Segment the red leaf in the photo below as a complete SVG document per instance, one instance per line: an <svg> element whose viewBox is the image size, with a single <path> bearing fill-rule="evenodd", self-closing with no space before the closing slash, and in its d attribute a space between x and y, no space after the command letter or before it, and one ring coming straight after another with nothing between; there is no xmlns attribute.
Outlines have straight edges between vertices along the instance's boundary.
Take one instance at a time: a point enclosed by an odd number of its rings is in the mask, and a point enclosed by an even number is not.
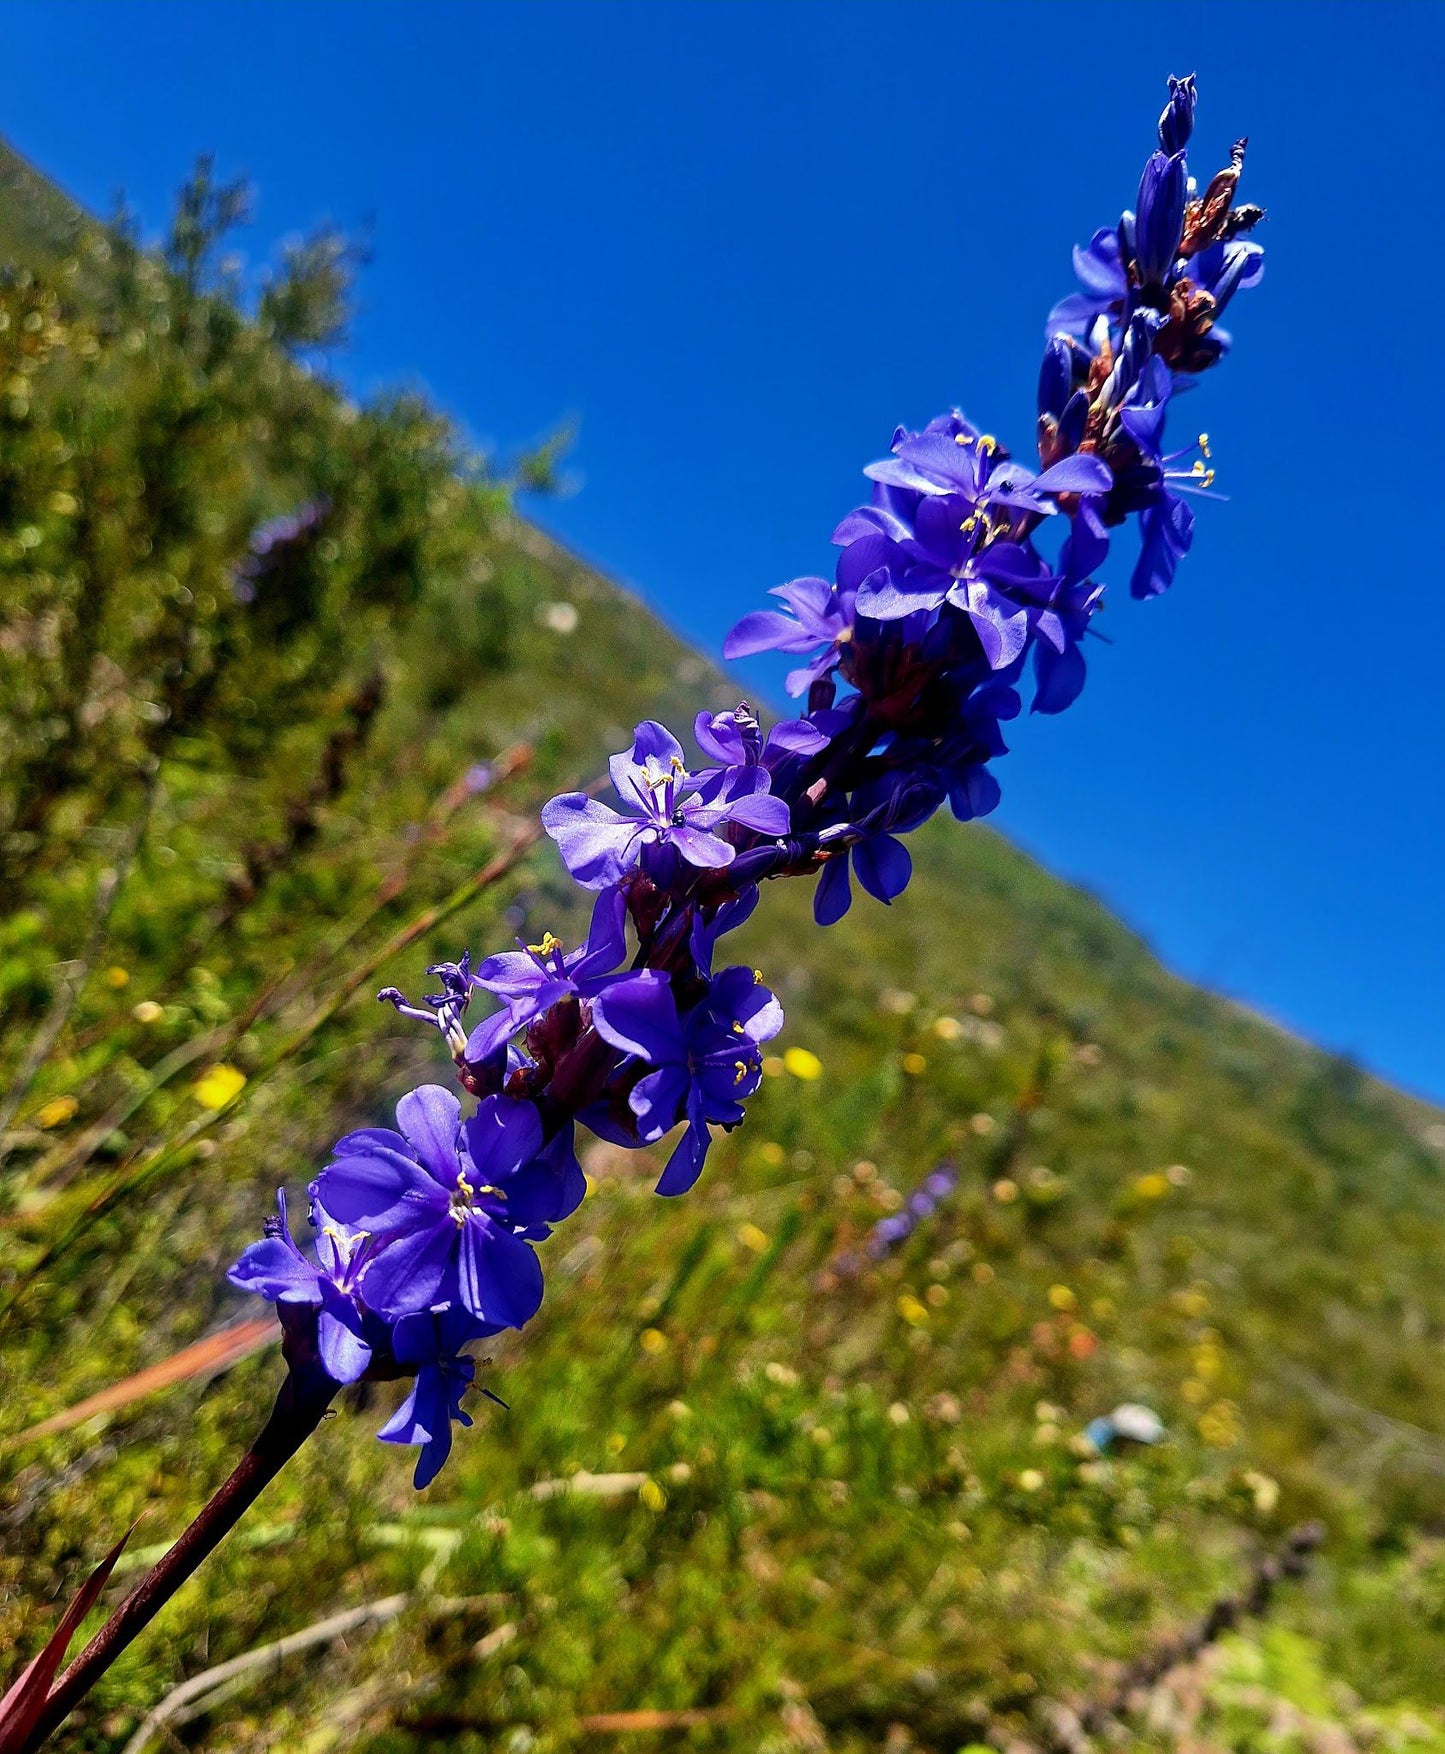
<svg viewBox="0 0 1445 1754"><path fill-rule="evenodd" d="M22 1671L0 1701L0 1754L18 1754L38 1718L76 1630L103 1590L133 1530L127 1532L91 1574L70 1605L47 1643Z"/></svg>

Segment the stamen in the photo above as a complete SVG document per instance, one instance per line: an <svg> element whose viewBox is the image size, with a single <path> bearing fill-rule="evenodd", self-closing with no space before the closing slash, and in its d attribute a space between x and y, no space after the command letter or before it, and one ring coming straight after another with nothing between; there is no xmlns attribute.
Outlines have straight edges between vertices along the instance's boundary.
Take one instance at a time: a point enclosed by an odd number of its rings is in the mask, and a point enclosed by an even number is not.
<svg viewBox="0 0 1445 1754"><path fill-rule="evenodd" d="M502 1189L490 1184L485 1184L474 1188L467 1179L465 1173L459 1173L450 1200L448 1214L459 1229L464 1226L469 1216L476 1208L477 1201L484 1196L490 1196L505 1202L506 1196Z"/></svg>

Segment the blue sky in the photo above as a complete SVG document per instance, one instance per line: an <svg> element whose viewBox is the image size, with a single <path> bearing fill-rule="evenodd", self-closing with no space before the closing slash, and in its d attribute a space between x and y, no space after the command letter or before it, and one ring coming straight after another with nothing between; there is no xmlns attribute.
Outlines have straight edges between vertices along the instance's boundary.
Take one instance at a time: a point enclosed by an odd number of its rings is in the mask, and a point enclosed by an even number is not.
<svg viewBox="0 0 1445 1754"><path fill-rule="evenodd" d="M540 517L708 649L773 583L831 567L828 535L899 420L915 426L953 403L1026 452L1044 313L1071 284L1068 248L1131 203L1169 71L1198 70L1202 97L1194 165L1208 174L1239 132L1251 135L1245 195L1269 205L1267 280L1232 313L1237 349L1188 409L1210 433L1227 504L1204 508L1194 553L1168 599L1130 604L1123 555L1086 693L1068 715L1019 728L996 823L1055 870L1088 885L1149 938L1167 962L1419 1091L1445 1099L1441 588L1435 577L1437 374L1445 7L1380 5L724 4L700 5L23 4L0 9L8 138L83 201L101 208L122 188L152 230L198 150L257 184L255 246L326 217L371 233L355 341L335 367L353 388L419 381L481 442L512 450L575 415L577 493Z"/></svg>

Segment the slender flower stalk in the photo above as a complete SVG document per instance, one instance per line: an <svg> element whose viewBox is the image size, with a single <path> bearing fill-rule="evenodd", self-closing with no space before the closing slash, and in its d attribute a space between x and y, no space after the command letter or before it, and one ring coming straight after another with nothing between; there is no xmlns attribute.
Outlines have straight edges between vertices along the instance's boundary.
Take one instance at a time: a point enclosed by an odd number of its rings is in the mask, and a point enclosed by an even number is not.
<svg viewBox="0 0 1445 1754"><path fill-rule="evenodd" d="M44 1720L52 1728L208 1551L313 1428L342 1383L407 1378L414 1389L380 1436L419 1448L415 1484L427 1485L446 1459L474 1369L465 1345L531 1319L544 1294L537 1247L579 1206L586 1186L574 1149L577 1125L621 1147L652 1147L680 1128L656 1188L681 1195L703 1172L714 1127L736 1128L760 1080L761 1046L783 1028L783 1010L758 971L737 963L714 970L721 940L751 917L766 879L812 877L819 926L844 917L858 888L887 905L906 889L913 866L903 838L945 807L966 822L996 807L1004 725L1023 709L1057 715L1079 696L1113 533L1133 521L1140 541L1129 589L1143 599L1167 590L1193 538L1192 497L1211 496L1209 439L1169 451L1164 431L1175 395L1229 351L1220 316L1262 274L1262 250L1248 237L1263 211L1236 203L1245 142L1201 192L1187 171L1196 97L1193 78L1173 80L1134 209L1073 253L1080 289L1054 307L1047 329L1036 404L1036 462L1023 462L957 409L893 435L888 455L865 469L870 495L835 527L836 573L778 586L779 609L747 614L724 642L729 659L778 650L802 660L787 680L803 711L765 732L748 705L695 719L696 762L663 724L645 720L609 766L615 802L571 791L545 805L541 820L573 878L596 897L586 941L571 947L551 933L473 965L469 955L428 969L440 989L418 1005L390 987L379 997L442 1033L474 1113L437 1085L411 1091L397 1106L397 1129L367 1127L341 1139L309 1188L314 1254L293 1240L284 1208L230 1272L233 1283L276 1302L292 1371L270 1424L216 1498L57 1684ZM864 1245L870 1258L889 1252L952 1188L943 1168ZM255 554L240 571L249 582L265 557Z"/></svg>
<svg viewBox="0 0 1445 1754"><path fill-rule="evenodd" d="M297 1370L294 1365L281 1388L270 1418L231 1474L192 1523L54 1683L27 1736L4 1754L28 1754L40 1747L118 1657L213 1550L320 1423L339 1387L317 1370Z"/></svg>

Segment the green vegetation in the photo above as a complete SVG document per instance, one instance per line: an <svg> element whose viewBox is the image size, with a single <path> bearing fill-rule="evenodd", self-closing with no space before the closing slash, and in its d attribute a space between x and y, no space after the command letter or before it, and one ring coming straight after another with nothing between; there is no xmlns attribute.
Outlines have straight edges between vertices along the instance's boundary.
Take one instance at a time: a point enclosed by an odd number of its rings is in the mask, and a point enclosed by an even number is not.
<svg viewBox="0 0 1445 1754"><path fill-rule="evenodd" d="M938 823L916 838L917 882L900 903L816 932L801 884L769 890L745 945L789 1008L782 1052L743 1129L717 1146L695 1196L665 1203L649 1192L657 1160L596 1148L590 1200L544 1250L549 1301L482 1373L511 1410L483 1403L434 1488L413 1494L408 1457L373 1440L391 1389L352 1393L255 1514L105 1680L64 1745L117 1751L170 1686L340 1609L411 1591L384 1626L255 1672L159 1739L205 1749L501 1749L934 1750L1047 1742L1055 1703L1080 1704L1231 1589L1294 1522L1322 1518L1329 1539L1310 1577L1156 1693L1122 1738L1136 1748L1445 1750L1445 1124L1438 1115L1164 972L1137 938L986 831ZM0 1668L24 1659L85 1564L139 1516L138 1547L168 1543L228 1469L268 1407L280 1364L274 1349L37 1440L26 1429L255 1308L222 1280L284 1180L296 1191L340 1131L373 1121L443 1050L369 996L387 981L418 991L428 960L578 923L574 894L545 844L502 865L550 792L593 774L643 712L677 720L730 696L721 675L511 511L507 490L418 402L351 408L307 359L345 309L344 251L318 239L249 304L222 265L230 192L198 182L165 264L69 215L17 210L8 178L0 236L23 264L0 288L0 1090L8 1091L0 1198ZM834 1263L946 1153L961 1165L960 1192L887 1263L850 1277ZM326 518L249 603L233 582L256 524L325 497ZM1095 1456L1079 1439L1084 1424L1124 1399L1147 1402L1168 1424L1167 1443ZM478 795L464 778L481 761L500 776Z"/></svg>

